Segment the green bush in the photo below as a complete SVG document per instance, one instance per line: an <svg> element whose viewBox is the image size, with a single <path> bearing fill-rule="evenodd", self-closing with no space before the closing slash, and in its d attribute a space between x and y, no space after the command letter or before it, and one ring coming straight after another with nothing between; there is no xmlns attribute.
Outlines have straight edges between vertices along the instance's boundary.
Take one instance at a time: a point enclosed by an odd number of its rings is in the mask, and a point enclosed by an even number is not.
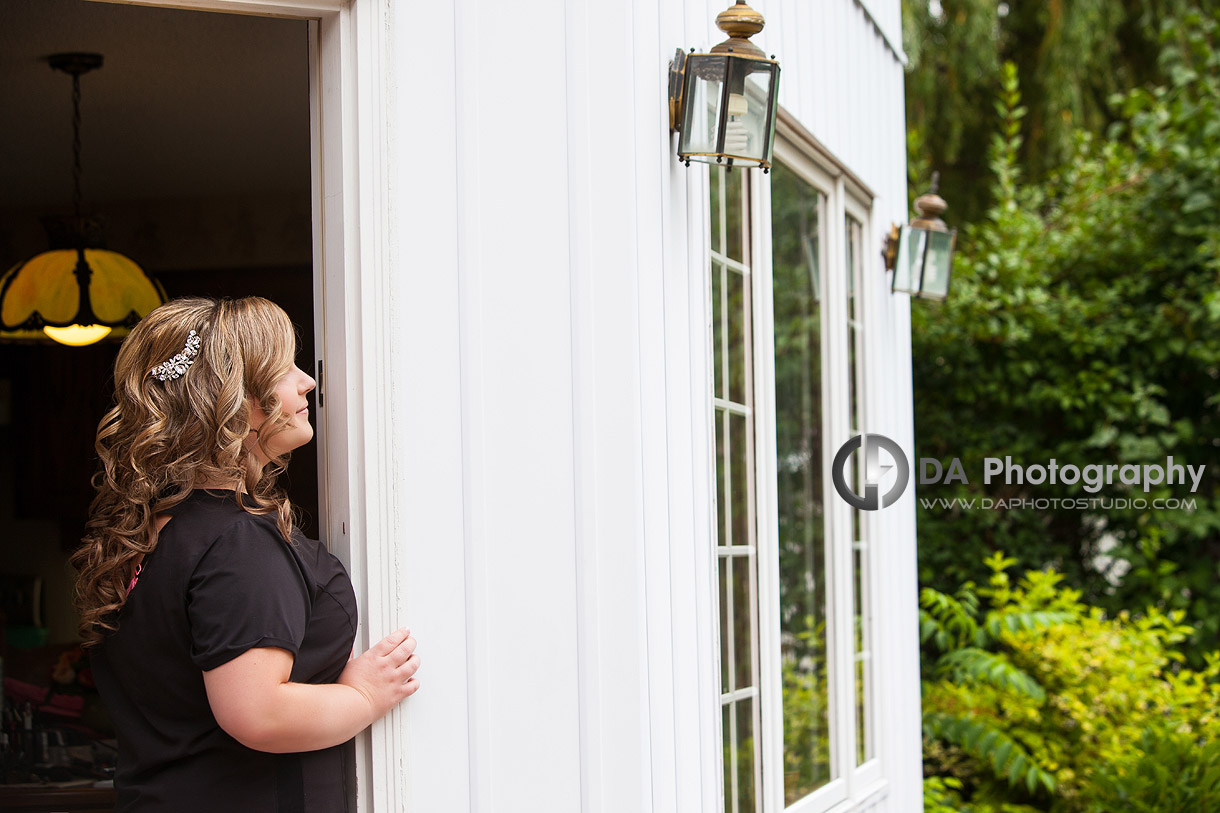
<svg viewBox="0 0 1220 813"><path fill-rule="evenodd" d="M1206 741L1163 724L1154 726L1142 734L1139 747L1126 758L1102 767L1095 777L1089 813L1109 813L1120 810L1132 813L1212 813L1220 809L1220 741Z"/></svg>
<svg viewBox="0 0 1220 813"><path fill-rule="evenodd" d="M1191 799L1211 799L1212 811L1220 808L1214 789L1220 766L1211 745L1192 754L1183 743L1213 743L1220 739L1220 660L1213 656L1200 672L1183 668L1177 647L1193 632L1179 610L1167 615L1154 609L1137 618L1123 612L1112 618L1080 601L1080 592L1062 585L1063 576L1053 571L1027 571L1014 586L1008 572L1016 561L997 553L985 562L991 573L986 588L967 583L952 595L925 588L922 592L923 689L927 810L950 809L991 813L1039 810L1067 813L1130 810L1193 811ZM1156 785L1160 758L1179 778L1176 792L1184 807L1159 807L1153 792L1171 793ZM1141 800L1148 799L1148 808L1118 806Z"/></svg>

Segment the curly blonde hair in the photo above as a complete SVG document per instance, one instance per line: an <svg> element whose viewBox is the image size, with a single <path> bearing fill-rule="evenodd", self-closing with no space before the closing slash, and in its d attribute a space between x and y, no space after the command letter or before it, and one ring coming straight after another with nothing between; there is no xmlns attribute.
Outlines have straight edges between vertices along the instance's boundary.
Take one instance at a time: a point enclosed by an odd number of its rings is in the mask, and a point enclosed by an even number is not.
<svg viewBox="0 0 1220 813"><path fill-rule="evenodd" d="M79 630L88 647L116 629L136 563L156 548L155 516L183 501L196 488L233 488L236 501L251 514L276 514L278 530L290 542L294 524L293 506L275 481L287 463L287 455L269 454L267 442L287 428L292 418L281 411L275 385L294 367L296 333L285 311L264 298L250 297L236 300L187 298L170 301L146 315L125 339L115 362L115 405L100 422L94 444L102 465L93 482L96 491L81 547L70 557L77 574L75 603L79 616ZM191 329L203 340L192 366L179 378L162 382L151 375L151 369L182 351ZM245 443L251 434L251 403L255 403L269 416L254 435L269 465L258 467Z"/></svg>

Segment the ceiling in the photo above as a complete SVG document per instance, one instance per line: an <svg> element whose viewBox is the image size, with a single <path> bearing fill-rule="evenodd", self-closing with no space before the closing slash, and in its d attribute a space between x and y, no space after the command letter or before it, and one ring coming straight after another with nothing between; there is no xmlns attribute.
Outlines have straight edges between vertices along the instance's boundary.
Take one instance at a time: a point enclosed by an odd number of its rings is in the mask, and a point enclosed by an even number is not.
<svg viewBox="0 0 1220 813"><path fill-rule="evenodd" d="M83 192L86 204L103 205L108 202L307 192L309 188L309 139L307 23L302 21L117 5L79 0L3 0L0 4L0 210L62 209L71 203L71 77L48 67L46 56L62 51L89 51L104 54L103 68L82 76Z"/></svg>

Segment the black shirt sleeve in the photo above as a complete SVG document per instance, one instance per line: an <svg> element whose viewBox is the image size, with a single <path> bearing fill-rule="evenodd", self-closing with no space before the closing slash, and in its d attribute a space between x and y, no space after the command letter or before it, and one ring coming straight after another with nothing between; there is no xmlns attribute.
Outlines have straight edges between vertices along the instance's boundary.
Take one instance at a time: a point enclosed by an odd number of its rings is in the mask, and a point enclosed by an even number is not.
<svg viewBox="0 0 1220 813"><path fill-rule="evenodd" d="M274 647L285 649L296 656L304 638L311 607L308 587L301 569L291 551L272 525L261 518L252 516L238 521L223 532L200 559L188 583L187 610L192 642L191 659L202 671L213 670L253 648Z"/></svg>

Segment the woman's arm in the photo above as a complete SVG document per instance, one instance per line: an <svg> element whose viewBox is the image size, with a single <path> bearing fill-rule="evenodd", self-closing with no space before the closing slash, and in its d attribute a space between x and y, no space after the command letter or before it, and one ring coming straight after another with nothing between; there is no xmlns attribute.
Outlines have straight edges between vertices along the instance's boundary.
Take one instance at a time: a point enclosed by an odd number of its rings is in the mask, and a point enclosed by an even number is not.
<svg viewBox="0 0 1220 813"><path fill-rule="evenodd" d="M294 656L284 649L265 647L251 649L221 666L203 673L209 704L221 728L245 746L255 750L278 753L318 750L346 742L419 688L419 681L412 677L419 667L420 657L414 653L416 641L405 628L396 631L347 664L337 683L316 685L289 682Z"/></svg>

